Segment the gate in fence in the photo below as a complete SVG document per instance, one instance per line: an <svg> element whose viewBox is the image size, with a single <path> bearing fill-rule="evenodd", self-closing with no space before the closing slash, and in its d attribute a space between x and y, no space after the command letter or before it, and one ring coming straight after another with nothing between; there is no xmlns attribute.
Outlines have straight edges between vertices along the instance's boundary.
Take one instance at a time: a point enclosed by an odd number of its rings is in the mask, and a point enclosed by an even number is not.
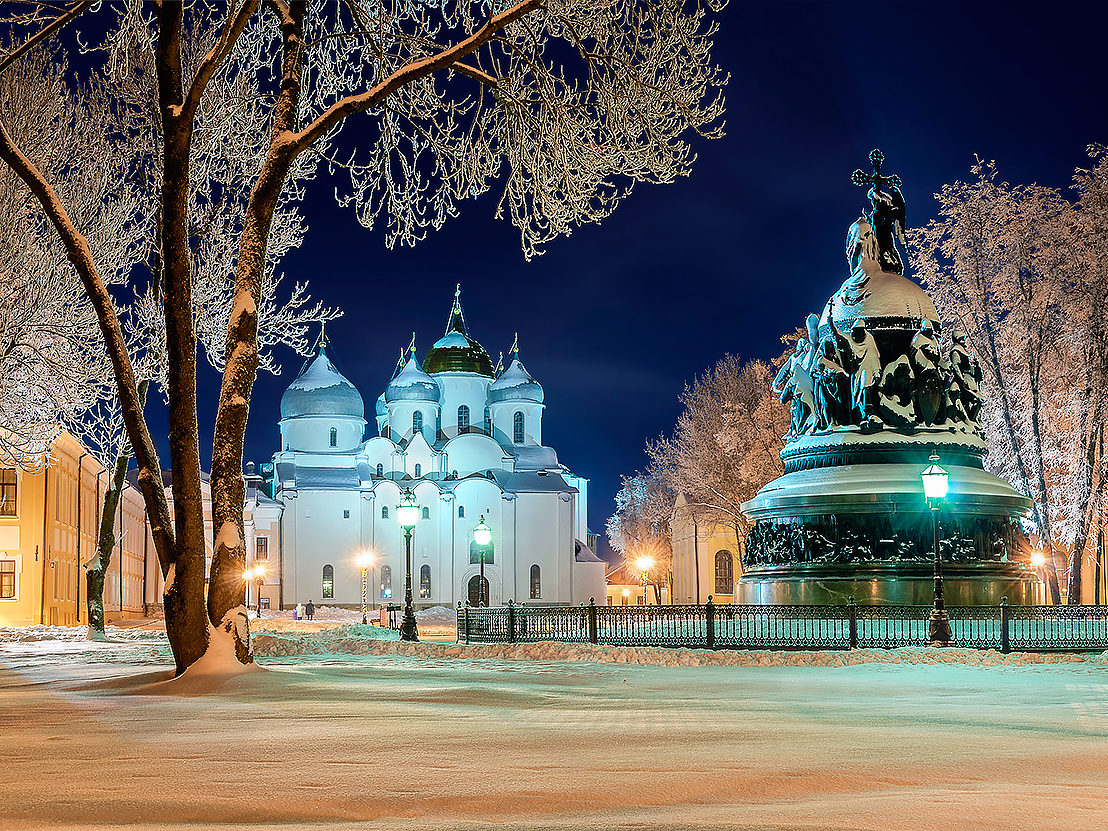
<svg viewBox="0 0 1108 831"><path fill-rule="evenodd" d="M458 641L468 643L496 643L554 641L623 646L645 646L723 649L811 649L890 648L927 645L930 606L867 606L850 602L839 605L717 605L709 598L708 604L622 607L589 605L576 607L516 605L488 608L458 607ZM947 607L955 646L1002 651L1108 650L1108 606L1013 606L1004 601L998 606Z"/></svg>

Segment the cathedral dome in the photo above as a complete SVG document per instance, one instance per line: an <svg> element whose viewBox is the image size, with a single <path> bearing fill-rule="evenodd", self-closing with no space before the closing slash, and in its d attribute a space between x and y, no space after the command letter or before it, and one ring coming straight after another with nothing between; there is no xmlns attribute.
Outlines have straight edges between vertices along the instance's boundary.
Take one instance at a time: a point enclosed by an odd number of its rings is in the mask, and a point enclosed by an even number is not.
<svg viewBox="0 0 1108 831"><path fill-rule="evenodd" d="M378 416L383 416L387 415L387 407L385 394L383 392L378 398L376 402L375 415Z"/></svg>
<svg viewBox="0 0 1108 831"><path fill-rule="evenodd" d="M421 367L418 361L413 354L406 363L401 371L387 386L384 396L384 400L389 403L397 401L413 401L439 403L441 396L441 391L437 383Z"/></svg>
<svg viewBox="0 0 1108 831"><path fill-rule="evenodd" d="M460 285L456 292L453 306L444 336L435 342L424 358L423 365L426 372L432 374L443 372L462 372L479 374L490 378L494 376L493 365L485 349L476 341L469 336L460 304Z"/></svg>
<svg viewBox="0 0 1108 831"><path fill-rule="evenodd" d="M490 403L513 401L524 401L536 403L542 403L544 399L544 391L542 387L528 372L518 357L518 351L516 350L514 359L508 368L489 386L488 399Z"/></svg>
<svg viewBox="0 0 1108 831"><path fill-rule="evenodd" d="M364 418L364 402L358 391L351 382L336 369L327 356L325 343L321 343L316 356L286 390L281 399L280 410L282 418L324 415Z"/></svg>

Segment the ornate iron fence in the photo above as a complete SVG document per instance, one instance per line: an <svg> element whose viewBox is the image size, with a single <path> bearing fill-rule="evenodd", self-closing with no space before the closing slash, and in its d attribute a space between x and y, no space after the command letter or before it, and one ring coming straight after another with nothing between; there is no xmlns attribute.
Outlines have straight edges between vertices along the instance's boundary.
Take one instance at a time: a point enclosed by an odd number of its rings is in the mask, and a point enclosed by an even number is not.
<svg viewBox="0 0 1108 831"><path fill-rule="evenodd" d="M651 646L720 649L809 649L890 648L927 645L930 606L867 606L850 602L840 605L717 605L710 601L703 605L617 606L537 606L512 604L490 608L458 607L458 641L469 643L492 643L553 641L621 646ZM1108 650L1108 606L1010 606L1004 602L997 606L948 607L954 646L1003 651Z"/></svg>

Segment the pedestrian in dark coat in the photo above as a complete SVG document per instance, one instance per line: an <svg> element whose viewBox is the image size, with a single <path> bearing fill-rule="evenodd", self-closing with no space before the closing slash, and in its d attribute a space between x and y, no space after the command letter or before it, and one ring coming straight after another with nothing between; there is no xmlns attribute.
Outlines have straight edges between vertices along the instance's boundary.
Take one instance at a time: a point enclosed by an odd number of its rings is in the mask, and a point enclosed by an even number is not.
<svg viewBox="0 0 1108 831"><path fill-rule="evenodd" d="M305 607L306 616L308 620L313 620L314 616L315 607L312 600L310 599Z"/></svg>

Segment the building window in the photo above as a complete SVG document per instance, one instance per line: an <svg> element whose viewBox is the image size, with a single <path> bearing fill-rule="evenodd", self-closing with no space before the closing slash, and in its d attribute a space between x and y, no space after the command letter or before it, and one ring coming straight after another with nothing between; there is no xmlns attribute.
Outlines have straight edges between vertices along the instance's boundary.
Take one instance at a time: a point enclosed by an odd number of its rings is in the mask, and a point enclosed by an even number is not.
<svg viewBox="0 0 1108 831"><path fill-rule="evenodd" d="M429 508L425 506L425 507L422 508L422 518L426 520L427 519L429 519Z"/></svg>
<svg viewBox="0 0 1108 831"><path fill-rule="evenodd" d="M525 425L525 420L523 412L518 411L514 414L513 421L513 443L520 444L524 443Z"/></svg>
<svg viewBox="0 0 1108 831"><path fill-rule="evenodd" d="M16 574L15 567L16 564L14 560L0 560L0 599L11 599L15 598L15 578Z"/></svg>
<svg viewBox="0 0 1108 831"><path fill-rule="evenodd" d="M719 550L715 556L715 595L729 595L734 593L733 564L733 556L729 550Z"/></svg>
<svg viewBox="0 0 1108 831"><path fill-rule="evenodd" d="M331 447L337 447L337 429L333 427L330 430L329 443Z"/></svg>
<svg viewBox="0 0 1108 831"><path fill-rule="evenodd" d="M344 509L343 512L343 518L345 519L349 519L350 517L350 510L348 509Z"/></svg>
<svg viewBox="0 0 1108 831"><path fill-rule="evenodd" d="M492 433L491 413L489 408L485 406L484 411L484 429L485 433L491 435Z"/></svg>
<svg viewBox="0 0 1108 831"><path fill-rule="evenodd" d="M530 569L530 599L541 599L541 570L539 565L533 564Z"/></svg>
<svg viewBox="0 0 1108 831"><path fill-rule="evenodd" d="M17 501L17 471L13 469L0 469L0 516L16 517Z"/></svg>
<svg viewBox="0 0 1108 831"><path fill-rule="evenodd" d="M457 514L458 518L464 518L465 516L464 506L460 505L459 504Z"/></svg>
<svg viewBox="0 0 1108 831"><path fill-rule="evenodd" d="M268 537L262 536L255 537L255 560L262 561L268 560Z"/></svg>
<svg viewBox="0 0 1108 831"><path fill-rule="evenodd" d="M382 506L381 511L381 519L389 519L389 513L388 506Z"/></svg>
<svg viewBox="0 0 1108 831"><path fill-rule="evenodd" d="M260 604L262 609L270 609L270 598L266 597L262 597L260 600Z"/></svg>
<svg viewBox="0 0 1108 831"><path fill-rule="evenodd" d="M468 432L470 425L470 408L466 405L461 405L458 409L458 429L459 433L463 433Z"/></svg>
<svg viewBox="0 0 1108 831"><path fill-rule="evenodd" d="M413 413L412 424L413 438L415 434L423 435L423 416L422 412L417 410Z"/></svg>
<svg viewBox="0 0 1108 831"><path fill-rule="evenodd" d="M421 478L421 464L417 462L414 466L414 474L416 478Z"/></svg>
<svg viewBox="0 0 1108 831"><path fill-rule="evenodd" d="M381 571L380 597L383 599L392 599L392 574L390 565L382 565Z"/></svg>
<svg viewBox="0 0 1108 831"><path fill-rule="evenodd" d="M383 477L384 472L383 469L383 464L379 463L376 466L376 475L379 477Z"/></svg>
<svg viewBox="0 0 1108 831"><path fill-rule="evenodd" d="M322 599L330 599L334 597L334 589L333 566L329 564L323 566L322 595Z"/></svg>
<svg viewBox="0 0 1108 831"><path fill-rule="evenodd" d="M420 579L419 598L429 599L431 596L431 570L430 566L425 564L420 568Z"/></svg>

